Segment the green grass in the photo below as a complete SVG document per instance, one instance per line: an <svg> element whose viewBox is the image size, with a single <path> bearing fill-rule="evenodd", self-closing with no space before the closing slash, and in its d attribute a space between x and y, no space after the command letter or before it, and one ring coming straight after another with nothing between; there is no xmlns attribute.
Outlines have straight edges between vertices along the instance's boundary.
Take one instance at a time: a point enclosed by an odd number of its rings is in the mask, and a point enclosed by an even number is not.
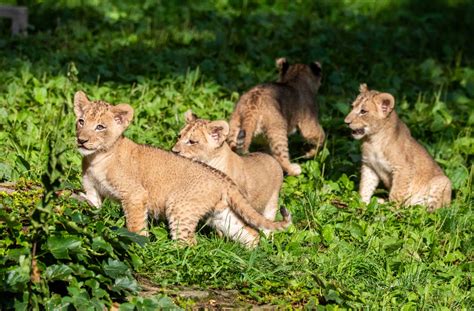
<svg viewBox="0 0 474 311"><path fill-rule="evenodd" d="M474 6L469 0L404 1L201 1L186 5L173 1L27 1L31 26L28 38L10 38L7 22L0 20L0 181L20 182L25 193L2 196L0 207L2 297L15 297L2 303L6 307L47 306L104 307L131 297L122 309L169 307L173 304L166 297L140 298L127 271L133 269L135 276L146 277L181 307L209 305L209 301L193 301L169 293L184 287L212 290L238 290L233 306L272 305L288 308L359 308L468 310L474 307L472 284L474 250L472 199L474 144L472 129L474 122L474 41ZM201 227L196 247L183 248L170 241L165 223L153 221L150 241L142 247L133 244L116 229L124 226L124 217L119 204L107 202L99 212L70 198L51 195L58 189L80 189L81 158L75 147L72 101L74 92L83 89L92 98L133 105L136 117L125 135L138 142L169 149L177 139L177 134L184 122L183 113L190 108L200 116L208 119L228 118L239 95L257 83L276 79L275 58L285 56L291 61L320 61L323 66L323 84L317 97L321 110L321 122L328 136L324 150L313 160L296 159L304 167L301 177L286 177L279 201L293 213L294 227L263 241L252 252ZM422 207L399 209L390 204L362 204L358 195L360 145L350 137L343 120L363 81L376 90L391 92L395 96L397 112L453 182L453 204L449 207L430 214ZM82 268L95 274L71 272L67 291L59 290L52 269L63 265ZM70 259L58 254L54 244L81 240L81 248L72 248ZM110 266L116 265L118 276L131 282L116 292L110 289L117 276L110 273ZM34 283L29 280L33 255L39 261L41 283ZM301 140L295 137L290 146L295 157L302 156ZM104 252L96 258L97 238L105 233ZM45 191L39 194L30 186L41 183ZM70 240L50 240L51 236L66 237ZM33 254L32 247L35 243L40 251ZM85 228L76 228L71 223L78 223Z"/></svg>

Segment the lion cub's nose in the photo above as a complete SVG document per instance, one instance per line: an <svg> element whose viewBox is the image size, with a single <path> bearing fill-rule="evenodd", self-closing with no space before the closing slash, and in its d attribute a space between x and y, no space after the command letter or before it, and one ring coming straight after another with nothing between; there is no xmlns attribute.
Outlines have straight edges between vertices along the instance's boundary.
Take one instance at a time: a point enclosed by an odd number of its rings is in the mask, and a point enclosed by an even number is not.
<svg viewBox="0 0 474 311"><path fill-rule="evenodd" d="M351 122L351 120L348 115L344 120L344 121L346 124L350 124Z"/></svg>
<svg viewBox="0 0 474 311"><path fill-rule="evenodd" d="M175 146L172 148L172 152L175 153L179 153L180 152L179 147Z"/></svg>
<svg viewBox="0 0 474 311"><path fill-rule="evenodd" d="M88 140L89 139L85 139L77 138L77 142L80 144L83 144L87 142Z"/></svg>

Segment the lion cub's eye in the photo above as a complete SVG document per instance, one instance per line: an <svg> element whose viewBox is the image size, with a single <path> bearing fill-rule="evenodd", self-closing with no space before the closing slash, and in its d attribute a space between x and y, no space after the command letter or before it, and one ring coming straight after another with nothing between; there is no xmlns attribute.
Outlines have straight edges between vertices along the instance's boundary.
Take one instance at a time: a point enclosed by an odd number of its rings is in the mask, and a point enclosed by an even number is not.
<svg viewBox="0 0 474 311"><path fill-rule="evenodd" d="M100 124L96 126L95 130L97 131L101 131L105 130L106 127Z"/></svg>
<svg viewBox="0 0 474 311"><path fill-rule="evenodd" d="M368 111L363 109L361 109L360 112L361 115L365 115Z"/></svg>
<svg viewBox="0 0 474 311"><path fill-rule="evenodd" d="M187 141L186 144L191 145L197 144L198 142L194 140L191 140L191 139Z"/></svg>
<svg viewBox="0 0 474 311"><path fill-rule="evenodd" d="M82 127L84 125L84 121L82 118L78 120L78 124Z"/></svg>

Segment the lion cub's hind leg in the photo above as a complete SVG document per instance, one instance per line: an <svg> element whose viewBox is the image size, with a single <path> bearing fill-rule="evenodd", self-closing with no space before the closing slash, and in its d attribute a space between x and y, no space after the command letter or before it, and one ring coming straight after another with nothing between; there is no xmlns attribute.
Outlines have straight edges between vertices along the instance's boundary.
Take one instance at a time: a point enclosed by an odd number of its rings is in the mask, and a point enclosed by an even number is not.
<svg viewBox="0 0 474 311"><path fill-rule="evenodd" d="M211 209L206 206L198 205L192 202L184 201L168 203L166 209L166 216L172 240L178 240L178 241L188 245L194 245L197 243L195 235L196 230L199 220L204 217L206 213Z"/></svg>
<svg viewBox="0 0 474 311"><path fill-rule="evenodd" d="M249 149L257 127L257 121L254 116L248 116L243 118L240 131L238 131L236 148L240 153L245 154L249 152Z"/></svg>
<svg viewBox="0 0 474 311"><path fill-rule="evenodd" d="M432 212L449 204L451 197L451 182L447 177L442 175L438 175L433 178L427 183L416 191L412 191L412 194L403 201L402 203L406 205L422 205L426 206L428 211Z"/></svg>
<svg viewBox="0 0 474 311"><path fill-rule="evenodd" d="M252 248L258 245L259 241L259 232L245 224L239 217L232 212L230 208L225 208L225 209L214 213L212 221L212 226L216 229L221 232L226 236L232 239L241 243L247 247Z"/></svg>
<svg viewBox="0 0 474 311"><path fill-rule="evenodd" d="M447 177L443 175L439 175L430 180L429 187L429 194L427 202L426 202L428 207L428 211L433 211L437 209L445 206L449 204L451 200L451 187L452 189L451 181Z"/></svg>
<svg viewBox="0 0 474 311"><path fill-rule="evenodd" d="M265 218L269 220L274 221L275 219L278 208L278 206L279 190L273 193L266 205L262 213Z"/></svg>
<svg viewBox="0 0 474 311"><path fill-rule="evenodd" d="M287 126L285 120L275 120L273 123L268 125L266 129L265 134L268 140L270 147L272 153L275 158L280 164L284 171L291 175L296 176L301 174L301 168L298 164L290 162L289 152L288 147Z"/></svg>
<svg viewBox="0 0 474 311"><path fill-rule="evenodd" d="M298 127L302 136L312 147L304 156L306 158L311 158L315 156L322 145L325 139L325 134L323 129L319 123L318 123L316 115L312 114L308 114L305 119L298 123Z"/></svg>
<svg viewBox="0 0 474 311"><path fill-rule="evenodd" d="M240 116L241 115L236 112L234 112L231 117L231 118L229 122L229 132L228 136L227 141L230 147L233 151L237 151L237 146L239 138L240 137L238 137L241 131L241 120Z"/></svg>
<svg viewBox="0 0 474 311"><path fill-rule="evenodd" d="M267 203L262 213L265 218L269 220L274 221L277 213L278 205L279 191L276 191L271 197ZM265 236L269 236L269 234L273 231L264 228L263 232Z"/></svg>

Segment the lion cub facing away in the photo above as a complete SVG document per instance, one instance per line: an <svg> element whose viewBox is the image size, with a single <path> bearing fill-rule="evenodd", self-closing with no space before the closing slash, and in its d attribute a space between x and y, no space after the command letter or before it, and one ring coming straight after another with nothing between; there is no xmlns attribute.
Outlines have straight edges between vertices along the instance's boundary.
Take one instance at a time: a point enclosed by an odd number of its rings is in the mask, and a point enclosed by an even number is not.
<svg viewBox="0 0 474 311"><path fill-rule="evenodd" d="M180 132L179 139L172 149L172 151L191 159L203 162L223 172L233 180L239 187L242 193L245 194L252 206L267 219L274 220L277 210L279 193L283 180L283 172L279 164L272 156L262 153L251 153L242 157L232 151L226 142L229 131L229 126L227 122L221 120L215 121L211 121L200 119L189 109L185 114L186 125ZM222 221L218 219L214 219L213 222Z"/></svg>
<svg viewBox="0 0 474 311"><path fill-rule="evenodd" d="M315 62L308 65L304 64L296 64L290 65L285 58L279 58L276 62L279 72L279 78L277 82L261 84L256 86L241 96L230 119L230 125L229 144L233 150L237 150L247 153L253 137L259 134L264 134L268 141L272 153L284 170L290 175L299 175L302 171L298 164L290 163L288 148L288 135L299 130L304 139L313 147L305 154L307 158L313 157L324 141L325 134L318 120L318 108L314 100L321 83L321 67L319 63Z"/></svg>
<svg viewBox="0 0 474 311"><path fill-rule="evenodd" d="M395 100L391 94L368 89L366 84L360 84L360 93L352 105L352 110L344 120L351 128L354 139L362 139L362 156L361 179L359 192L364 202L369 202L371 197L379 182L382 181L389 191L389 200L408 205L427 205L430 211L449 204L451 199L451 182L444 174L441 169L422 146L412 137L408 128L399 118L394 108Z"/></svg>
<svg viewBox="0 0 474 311"><path fill-rule="evenodd" d="M124 137L123 133L133 118L133 108L125 103L114 106L102 101L89 101L85 93L78 91L74 98L74 109L77 119L76 125L78 149L83 156L83 184L86 198L98 208L105 196L120 201L126 217L127 228L131 231L146 235L147 217L149 213L155 216L165 215L171 232L171 237L191 244L195 244L195 231L199 220L206 216L216 216L230 208L247 224L255 228L264 228L270 230L279 230L288 227L291 222L289 213L284 213L284 220L278 223L268 220L254 210L236 186L225 174L206 165L151 146L139 145ZM249 246L255 246L258 242L258 233L255 229L248 235L249 230L231 231L226 228L220 228L226 235Z"/></svg>

